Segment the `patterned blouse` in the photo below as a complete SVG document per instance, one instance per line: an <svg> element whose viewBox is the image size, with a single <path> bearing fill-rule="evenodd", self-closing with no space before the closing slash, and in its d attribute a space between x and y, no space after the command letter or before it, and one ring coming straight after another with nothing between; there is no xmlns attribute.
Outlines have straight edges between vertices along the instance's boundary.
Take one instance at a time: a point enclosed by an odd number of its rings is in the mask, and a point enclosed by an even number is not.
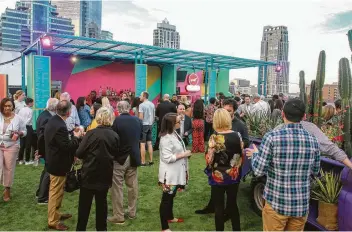
<svg viewBox="0 0 352 232"><path fill-rule="evenodd" d="M205 157L207 166L205 172L208 177L208 181L209 185L227 185L236 183L240 182L241 176L241 168L243 161L243 144L241 136L238 132L232 132L225 134L214 134L210 137L208 147Z"/></svg>
<svg viewBox="0 0 352 232"><path fill-rule="evenodd" d="M80 109L78 111L78 115L82 126L86 128L90 125L92 120L90 114L90 107L87 105L83 106L85 107L80 107Z"/></svg>
<svg viewBox="0 0 352 232"><path fill-rule="evenodd" d="M209 104L206 108L205 110L206 120L207 123L212 123L213 121L213 117L214 113L217 109L217 107L213 104Z"/></svg>

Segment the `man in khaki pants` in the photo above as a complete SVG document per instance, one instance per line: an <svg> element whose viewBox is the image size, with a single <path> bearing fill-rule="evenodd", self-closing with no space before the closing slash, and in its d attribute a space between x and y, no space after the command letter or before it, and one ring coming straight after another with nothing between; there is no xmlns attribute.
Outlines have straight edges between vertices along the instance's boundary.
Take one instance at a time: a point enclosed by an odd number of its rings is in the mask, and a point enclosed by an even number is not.
<svg viewBox="0 0 352 232"><path fill-rule="evenodd" d="M291 99L285 103L282 114L285 124L283 128L271 131L264 136L259 151L254 144L254 149L247 149L247 156L251 157L252 168L256 176L266 176L267 180L263 196L266 202L262 214L264 231L286 231L290 230L297 231L303 231L307 218L309 210L310 190L310 178L311 174L316 175L319 173L320 163L320 153L319 144L316 138L303 128L301 122L305 115L305 105L300 99Z"/></svg>
<svg viewBox="0 0 352 232"><path fill-rule="evenodd" d="M141 165L139 144L142 132L142 121L138 118L129 114L130 106L127 101L120 101L117 106L120 116L115 119L112 127L115 132L119 135L120 139L119 154L114 162L113 181L111 192L113 209L113 216L108 218L108 221L112 223L121 225L125 223L125 218L123 204L123 182L125 181L128 191L128 218L133 220L136 216L136 210L138 194L138 189L137 166Z"/></svg>
<svg viewBox="0 0 352 232"><path fill-rule="evenodd" d="M46 167L47 171L50 175L50 182L48 208L48 225L49 229L53 229L63 231L69 228L60 221L73 217L69 214L60 214L58 210L61 206L64 193L64 187L66 179L66 173L70 171L71 166L73 162L73 156L79 145L79 137L81 136L80 132L74 132L74 137L70 138L65 121L70 116L71 104L70 102L64 100L59 102L56 110L57 114L50 119L46 125L44 132L46 159Z"/></svg>

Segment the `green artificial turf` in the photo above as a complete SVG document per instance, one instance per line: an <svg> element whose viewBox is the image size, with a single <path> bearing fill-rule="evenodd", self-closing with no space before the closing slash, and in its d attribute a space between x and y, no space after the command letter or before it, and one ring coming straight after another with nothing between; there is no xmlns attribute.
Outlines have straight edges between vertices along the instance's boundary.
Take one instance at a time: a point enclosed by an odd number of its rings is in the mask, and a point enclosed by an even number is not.
<svg viewBox="0 0 352 232"><path fill-rule="evenodd" d="M12 189L12 200L6 203L0 198L0 230L32 231L40 231L47 230L47 205L36 205L35 192L37 188L42 167L24 166L16 166L14 185ZM210 188L207 183L207 179L204 173L204 156L200 154L194 154L190 160L190 182L185 192L178 192L174 202L174 213L175 217L184 218L186 222L177 224L170 224L170 229L176 231L215 231L214 214L206 215L195 215L194 210L203 208L207 204L210 194ZM125 225L115 225L108 223L108 230L113 231L161 231L159 212L159 207L161 196L161 190L158 186L158 164L159 158L155 154L155 165L151 167L138 168L139 184L139 195L137 213L137 217L134 221L126 220ZM262 230L261 218L256 215L251 209L250 204L250 191L249 184L250 180L241 183L238 198L238 202L241 218L241 229L247 231L255 231ZM79 191L72 193L65 193L61 212L73 214L73 217L65 222L70 228L70 230L75 230L77 221ZM95 230L95 206L93 202L90 218L88 223L87 230ZM108 199L109 215L112 215L111 198L109 194ZM231 230L231 224L228 220L224 230ZM125 190L125 204L127 199L127 193Z"/></svg>

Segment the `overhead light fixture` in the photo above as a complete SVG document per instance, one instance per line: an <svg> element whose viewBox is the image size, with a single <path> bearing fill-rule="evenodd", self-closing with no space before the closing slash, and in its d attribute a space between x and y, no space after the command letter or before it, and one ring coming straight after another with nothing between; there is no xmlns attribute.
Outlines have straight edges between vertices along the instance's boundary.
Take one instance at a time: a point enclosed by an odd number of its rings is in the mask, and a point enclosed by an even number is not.
<svg viewBox="0 0 352 232"><path fill-rule="evenodd" d="M40 39L40 40L43 47L47 49L51 49L53 48L52 37L48 36L45 36Z"/></svg>
<svg viewBox="0 0 352 232"><path fill-rule="evenodd" d="M78 59L76 56L72 56L71 58L71 62L76 63Z"/></svg>

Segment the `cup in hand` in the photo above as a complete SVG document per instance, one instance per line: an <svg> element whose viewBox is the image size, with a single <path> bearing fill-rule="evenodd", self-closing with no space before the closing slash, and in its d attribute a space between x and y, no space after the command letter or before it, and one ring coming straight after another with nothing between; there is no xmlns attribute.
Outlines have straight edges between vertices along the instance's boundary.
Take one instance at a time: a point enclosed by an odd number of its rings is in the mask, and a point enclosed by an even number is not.
<svg viewBox="0 0 352 232"><path fill-rule="evenodd" d="M19 137L19 133L16 131L11 131L10 134L10 136L13 141L17 141Z"/></svg>

